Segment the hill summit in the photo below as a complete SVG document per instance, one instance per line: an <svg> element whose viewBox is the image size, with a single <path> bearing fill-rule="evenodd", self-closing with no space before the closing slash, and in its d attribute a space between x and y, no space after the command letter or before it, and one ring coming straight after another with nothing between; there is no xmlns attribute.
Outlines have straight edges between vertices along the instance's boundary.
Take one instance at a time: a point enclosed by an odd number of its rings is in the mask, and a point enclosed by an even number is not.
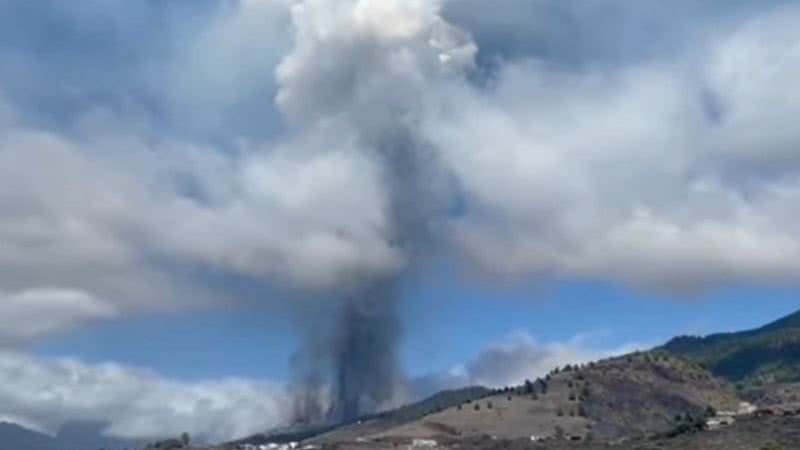
<svg viewBox="0 0 800 450"><path fill-rule="evenodd" d="M663 351L703 365L715 375L736 383L747 386L784 382L800 382L800 312L796 312L759 328L740 332L715 334L703 337L689 336L676 337L657 350Z"/></svg>

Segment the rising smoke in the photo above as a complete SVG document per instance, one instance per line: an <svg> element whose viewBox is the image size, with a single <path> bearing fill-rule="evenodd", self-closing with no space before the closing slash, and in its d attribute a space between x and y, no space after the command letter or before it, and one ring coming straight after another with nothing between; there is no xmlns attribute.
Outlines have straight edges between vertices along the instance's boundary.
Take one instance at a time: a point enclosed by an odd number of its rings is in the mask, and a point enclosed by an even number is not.
<svg viewBox="0 0 800 450"><path fill-rule="evenodd" d="M294 8L293 17L297 31L294 53L287 57L277 70L281 87L276 100L284 113L302 127L309 129L333 123L345 134L348 130L358 151L378 167L385 194L383 215L388 219L382 232L384 241L402 263L394 270L386 273L357 275L350 291L336 302L337 307L330 320L327 336L321 340L316 331L307 339L306 346L296 358L295 403L294 418L300 422L312 422L316 420L349 421L385 406L392 400L403 380L396 356L402 330L397 303L404 278L413 274L435 242L436 220L447 207L450 189L432 146L421 138L418 126L426 79L453 75L453 69L470 64L475 47L461 32L442 21L438 15L438 1L305 1ZM312 17L325 21L324 27L308 19Z"/></svg>

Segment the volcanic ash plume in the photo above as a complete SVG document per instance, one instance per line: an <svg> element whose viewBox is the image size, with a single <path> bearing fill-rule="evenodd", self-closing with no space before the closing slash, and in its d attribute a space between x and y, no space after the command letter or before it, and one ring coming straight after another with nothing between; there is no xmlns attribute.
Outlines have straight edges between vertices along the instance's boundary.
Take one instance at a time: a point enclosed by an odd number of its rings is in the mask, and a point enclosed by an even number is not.
<svg viewBox="0 0 800 450"><path fill-rule="evenodd" d="M392 398L399 372L396 355L396 350L401 329L394 302L392 288L379 284L376 288L369 290L366 296L354 298L343 302L331 345L334 365L333 403L329 412L329 419L336 421L347 421L355 419L365 412L375 411Z"/></svg>
<svg viewBox="0 0 800 450"><path fill-rule="evenodd" d="M276 70L280 89L275 101L284 115L303 135L323 135L324 147L311 150L366 161L375 173L362 175L378 178L382 201L381 214L368 228L378 236L376 240L397 263L376 271L371 268L346 274L346 287L330 296L339 297L334 308L325 324L312 327L305 346L295 360L296 419L305 422L317 420L346 421L381 408L392 398L402 376L395 356L402 329L397 312L398 290L413 266L421 264L421 249L431 247L434 223L446 207L449 190L439 168L435 152L418 131L425 88L438 79L458 75L460 68L471 64L476 49L470 39L439 17L440 1L425 0L306 0L293 7L294 48Z"/></svg>

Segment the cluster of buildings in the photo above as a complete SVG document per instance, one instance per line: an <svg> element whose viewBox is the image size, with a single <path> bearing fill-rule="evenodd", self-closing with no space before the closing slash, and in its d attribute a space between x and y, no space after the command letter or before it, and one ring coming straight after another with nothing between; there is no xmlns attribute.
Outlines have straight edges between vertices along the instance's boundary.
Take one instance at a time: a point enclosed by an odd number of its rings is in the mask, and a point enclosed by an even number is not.
<svg viewBox="0 0 800 450"><path fill-rule="evenodd" d="M236 446L237 450L318 450L320 446L310 444L300 447L298 442L290 442L286 443L271 443L255 445L257 444L242 444Z"/></svg>
<svg viewBox="0 0 800 450"><path fill-rule="evenodd" d="M712 430L735 424L735 417L749 415L758 414L759 410L760 409L748 402L741 402L737 410L733 411L718 411L715 416L706 420L706 425L708 429Z"/></svg>

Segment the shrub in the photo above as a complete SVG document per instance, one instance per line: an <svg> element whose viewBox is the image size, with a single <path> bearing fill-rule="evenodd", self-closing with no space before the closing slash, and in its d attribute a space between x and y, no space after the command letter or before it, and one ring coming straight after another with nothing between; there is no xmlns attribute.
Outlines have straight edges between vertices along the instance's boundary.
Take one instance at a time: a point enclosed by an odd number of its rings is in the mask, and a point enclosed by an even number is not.
<svg viewBox="0 0 800 450"><path fill-rule="evenodd" d="M778 444L773 442L769 442L762 446L760 450L783 450L782 446Z"/></svg>

